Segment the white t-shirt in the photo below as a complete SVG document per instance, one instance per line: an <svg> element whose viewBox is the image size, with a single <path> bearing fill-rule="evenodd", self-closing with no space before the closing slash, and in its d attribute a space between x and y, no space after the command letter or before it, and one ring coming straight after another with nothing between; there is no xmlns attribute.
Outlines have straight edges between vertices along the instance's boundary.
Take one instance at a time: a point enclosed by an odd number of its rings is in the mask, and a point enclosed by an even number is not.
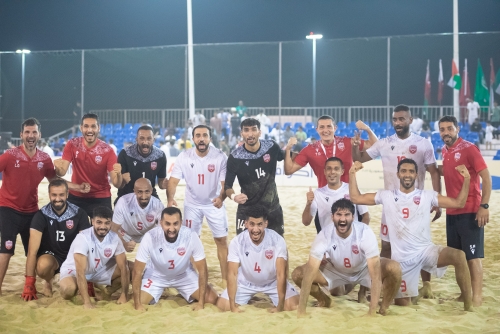
<svg viewBox="0 0 500 334"><path fill-rule="evenodd" d="M164 207L163 203L156 197L152 196L146 208L141 208L136 197L135 193L129 193L119 198L119 199L114 208L113 222L121 226L122 230L122 235L126 234L132 238L135 242L140 243L145 233L157 225L161 218L161 212L163 211Z"/></svg>
<svg viewBox="0 0 500 334"><path fill-rule="evenodd" d="M311 205L310 210L310 214L314 217L318 211L319 221L322 229L331 224L332 224L332 218L331 207L337 200L345 198L350 200L349 191L349 187L348 183L341 182L342 184L340 188L336 190L332 190L327 185L321 188L314 190L314 199ZM358 218L358 214L363 214L369 211L368 210L367 206L361 205L355 205L355 209L354 218L357 222Z"/></svg>
<svg viewBox="0 0 500 334"><path fill-rule="evenodd" d="M419 189L423 189L425 184L426 165L435 164L436 162L434 154L434 149L430 141L420 136L411 133L409 137L405 139L400 139L396 134L379 140L366 150L366 153L373 159L381 156L384 176L384 187L388 190L400 189L400 181L397 176L397 166L400 160L407 158L413 159L417 163L418 169L418 176L414 186Z"/></svg>
<svg viewBox="0 0 500 334"><path fill-rule="evenodd" d="M333 223L322 229L315 239L311 247L310 256L319 260L322 260L325 253L328 253L329 257L327 260L332 264L335 270L345 275L355 275L363 270L368 265L366 260L379 255L379 251L376 236L369 226L353 220L351 234L345 239L339 236Z"/></svg>
<svg viewBox="0 0 500 334"><path fill-rule="evenodd" d="M185 275L187 271L194 271L194 270L189 258L193 257L194 261L199 261L205 259L204 248L198 235L189 228L182 226L180 230L176 241L172 244L166 240L164 232L160 225L147 232L144 236L143 241L140 245L135 259L146 264L148 269L153 269L153 277L168 281L180 278Z"/></svg>
<svg viewBox="0 0 500 334"><path fill-rule="evenodd" d="M117 234L110 230L101 243L94 234L94 227L91 227L80 232L76 237L72 243L66 259L61 266L67 269L76 269L74 257L74 254L84 254L87 258L87 267L85 273L86 276L93 275L101 271L105 271L109 268L106 267L107 263L117 255L125 253L125 250L123 244Z"/></svg>
<svg viewBox="0 0 500 334"><path fill-rule="evenodd" d="M375 200L376 204L383 204L389 236L391 243L391 258L399 262L404 262L409 260L418 255L423 249L432 244L430 229L430 211L433 206L438 206L438 193L432 190L424 190L416 189L407 195L399 190L380 190L376 193Z"/></svg>
<svg viewBox="0 0 500 334"><path fill-rule="evenodd" d="M256 119L260 122L260 126L261 134L260 139L265 139L265 135L269 133L269 128L268 128L271 124L271 122L269 118L264 114L263 113L255 116L253 117Z"/></svg>
<svg viewBox="0 0 500 334"><path fill-rule="evenodd" d="M196 153L196 148L189 149L181 153L176 160L170 177L180 179L184 178L186 182L185 206L200 207L213 207L212 200L220 195L221 187L221 182L225 181L227 162L227 155L219 149L210 146L208 154L204 157L199 157Z"/></svg>
<svg viewBox="0 0 500 334"><path fill-rule="evenodd" d="M251 239L248 230L246 230L232 239L229 246L228 261L231 262L240 263L238 274L238 281L250 283L259 286L263 286L272 283L277 280L276 261L279 256L287 261L287 250L284 238L274 231L266 228L264 237L262 241L259 245L255 245Z"/></svg>
<svg viewBox="0 0 500 334"><path fill-rule="evenodd" d="M422 129L422 125L423 127L424 121L420 118L414 118L412 123L410 125L410 130L415 133L420 134L420 133Z"/></svg>
<svg viewBox="0 0 500 334"><path fill-rule="evenodd" d="M471 102L469 102L467 103L468 115L468 122L471 126L473 122L474 124L475 119L479 117L479 113L480 105L475 101Z"/></svg>

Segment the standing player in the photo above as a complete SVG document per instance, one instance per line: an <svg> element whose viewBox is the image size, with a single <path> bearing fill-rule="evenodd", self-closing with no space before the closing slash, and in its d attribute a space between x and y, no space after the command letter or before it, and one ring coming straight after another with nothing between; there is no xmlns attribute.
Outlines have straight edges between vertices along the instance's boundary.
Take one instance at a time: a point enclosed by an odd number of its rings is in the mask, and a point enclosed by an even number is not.
<svg viewBox="0 0 500 334"><path fill-rule="evenodd" d="M246 209L245 225L246 230L232 240L229 247L228 264L228 287L220 296L216 305L223 311L241 312L238 305L245 305L257 293L263 293L270 297L275 307L268 311L273 312L290 311L296 309L299 297L292 285L288 282L286 272L288 256L285 240L273 230L267 229L267 210L261 206L253 206Z"/></svg>
<svg viewBox="0 0 500 334"><path fill-rule="evenodd" d="M117 163L117 158L112 148L102 140L98 139L100 128L98 116L90 113L83 116L80 128L83 136L74 138L68 141L64 149L62 159L58 159L54 160L57 175L63 177L66 173L71 162L72 164L72 182L79 184L83 184L87 193L83 194L70 190L68 200L72 203L85 210L90 217L92 217L94 208L98 206L105 206L111 209L111 196L110 187L108 179L108 171L112 184L118 188L122 185L121 165Z"/></svg>
<svg viewBox="0 0 500 334"><path fill-rule="evenodd" d="M216 304L217 294L208 284L208 273L204 250L200 239L194 231L182 225L182 213L177 207L169 207L162 210L160 225L146 233L140 246L135 260L132 286L135 310L144 310L143 305L154 304L158 302L165 288L175 288L189 303L197 299L198 303L193 306L193 310L203 309L205 303ZM192 268L194 263L196 271Z"/></svg>
<svg viewBox="0 0 500 334"><path fill-rule="evenodd" d="M465 207L461 209L450 209L446 211L447 246L460 249L465 252L471 277L474 306L480 306L482 302L482 294L483 272L481 260L484 256L484 227L489 221L489 202L492 186L490 174L486 164L478 148L473 144L458 137L459 129L456 118L452 116L445 116L439 120L440 135L445 145L442 150L443 156L443 162L442 171L444 176L446 191L449 196L458 196L460 183L453 170L458 164L464 164L471 176L471 184ZM482 191L479 185L479 176L482 180Z"/></svg>
<svg viewBox="0 0 500 334"><path fill-rule="evenodd" d="M48 297L52 297L52 278L58 273L62 263L66 260L68 252L73 241L79 232L90 227L88 215L84 211L73 204L67 202L68 192L68 186L66 181L56 178L50 182L48 188L50 203L41 208L35 215L31 223L30 235L27 259L26 264L26 281L22 297L26 301L33 299L37 299L35 286L36 278L36 273L40 277L45 280L45 284L43 294Z"/></svg>
<svg viewBox="0 0 500 334"><path fill-rule="evenodd" d="M368 205L382 204L386 211L389 236L392 243L392 259L400 263L402 271L402 279L401 286L395 301L396 305L405 306L411 304L411 297L418 297L418 277L421 270L434 274L439 277L443 276L448 265L454 265L456 279L462 294L465 311L472 310L472 298L470 277L464 252L450 247L443 247L432 243L430 229L430 213L432 207L453 208L464 208L469 190L470 176L464 164L455 168L463 177L461 190L457 198L441 196L437 191L416 189L415 184L418 177L418 165L414 160L406 158L400 161L397 166L397 176L400 181L400 188L395 190L380 190L376 193L360 194L356 179L356 172L363 168L361 162L355 162L350 171L350 195L353 203Z"/></svg>
<svg viewBox="0 0 500 334"><path fill-rule="evenodd" d="M195 147L182 152L177 159L169 179L167 193L168 202L167 207L177 205L174 199L177 185L183 176L186 181L186 191L184 205L185 225L191 228L200 236L203 217L206 217L217 247L217 254L220 265L223 287L226 287L228 245L227 247L228 221L224 201L226 197L224 190L224 182L226 175L227 156L219 149L210 146L211 138L211 129L205 125L198 125L192 132Z"/></svg>
<svg viewBox="0 0 500 334"><path fill-rule="evenodd" d="M379 251L375 235L371 229L366 225L356 221L355 207L350 200L342 198L332 204L330 220L334 223L325 227L316 237L312 245L308 262L293 271L292 276L295 283L301 288L298 315L302 317L305 313L307 301L310 294L318 300L321 306L330 307L331 298L321 291L319 285L326 287L333 296L345 295L344 286L360 284L371 289L371 298L368 315L374 315L378 306L381 291L383 291L383 300L378 312L384 316L398 290L401 282L401 269L399 264L395 261L379 257ZM325 266L319 267L326 252L329 256ZM364 295L358 295L358 302L362 302Z"/></svg>
<svg viewBox="0 0 500 334"><path fill-rule="evenodd" d="M25 252L27 255L30 232L29 226L33 217L38 210L38 186L45 176L49 181L55 177L54 166L49 155L37 149L37 143L41 136L40 130L41 126L38 120L34 118L29 118L22 123L20 135L22 145L5 151L0 157L0 172L2 172L2 185L0 189L0 236L1 241L0 248L0 297L2 293L1 288L10 260L15 250L17 235L20 233Z"/></svg>
<svg viewBox="0 0 500 334"><path fill-rule="evenodd" d="M135 249L136 243L140 243L146 232L150 230L158 224L161 213L164 208L163 203L157 198L152 196L153 192L153 188L149 179L144 178L140 178L135 181L134 192L120 197L114 208L112 230L120 237L127 252L131 252Z"/></svg>
<svg viewBox="0 0 500 334"><path fill-rule="evenodd" d="M244 231L245 227L245 210L255 205L261 205L268 208L268 220L269 228L283 236L284 232L284 226L283 213L279 201L275 179L277 161L282 161L284 158L284 154L277 143L271 140L260 140L261 133L259 121L253 118L248 118L240 123L241 134L244 144L232 151L228 159L225 186L225 190L226 196L238 203L238 207L236 217L236 233L238 234ZM238 181L241 188L241 193L236 195L232 188L236 177L238 177Z"/></svg>
<svg viewBox="0 0 500 334"><path fill-rule="evenodd" d="M160 149L153 145L154 141L154 137L153 128L149 125L143 125L137 129L136 143L121 150L118 156L118 162L121 166L121 170L123 181L118 191L118 195L115 205L121 196L134 192L135 181L140 178L145 178L149 180L153 189L153 196L158 197L155 187L157 177L159 189L166 189L167 182L166 175L167 161L165 153Z"/></svg>
<svg viewBox="0 0 500 334"><path fill-rule="evenodd" d="M317 213L320 224L320 231L324 228L332 223L331 205L340 199L344 198L349 199L349 184L341 181L341 178L344 173L344 164L338 157L332 157L326 160L323 172L327 181L327 185L321 188L317 189L313 192L311 188L307 194L307 202L302 215L302 221L304 225L308 226ZM361 222L369 225L370 217L367 207L362 205L355 205L354 211L354 219L358 221L358 213L362 217Z"/></svg>
<svg viewBox="0 0 500 334"><path fill-rule="evenodd" d="M129 274L125 250L119 238L114 232L110 231L111 225L112 211L106 207L101 206L94 209L92 221L92 226L78 234L71 245L66 261L61 266L60 283L59 281L61 297L68 300L74 297L79 291L83 299L83 307L87 309L95 308L91 302L89 292L93 293L93 288L92 283L108 286L111 286L111 290L106 291L108 294L122 286L122 292L117 302L119 304L127 303L127 296L129 285Z"/></svg>

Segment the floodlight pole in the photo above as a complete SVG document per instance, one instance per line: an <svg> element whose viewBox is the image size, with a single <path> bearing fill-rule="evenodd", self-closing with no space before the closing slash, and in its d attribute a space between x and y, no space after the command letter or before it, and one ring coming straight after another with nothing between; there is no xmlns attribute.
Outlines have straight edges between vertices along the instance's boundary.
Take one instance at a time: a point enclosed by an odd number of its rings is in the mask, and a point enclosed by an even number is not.
<svg viewBox="0 0 500 334"><path fill-rule="evenodd" d="M316 108L316 40L321 38L324 37L320 34L313 34L311 31L310 35L306 35L306 39L311 39L313 43L313 47L312 52L313 52L312 59L313 57L312 68L312 106Z"/></svg>
<svg viewBox="0 0 500 334"><path fill-rule="evenodd" d="M459 38L458 15L458 0L453 0L453 59L460 70L459 57ZM460 116L459 95L460 91L453 89L453 96L454 116L460 120ZM464 78L462 78L462 83L464 83Z"/></svg>
<svg viewBox="0 0 500 334"><path fill-rule="evenodd" d="M193 38L192 15L192 0L187 0L187 22L188 28L187 26L188 40L188 75L189 97L189 118L192 118L195 114L195 101L194 78L194 72L193 49Z"/></svg>
<svg viewBox="0 0 500 334"><path fill-rule="evenodd" d="M25 109L25 55L30 53L32 51L24 49L22 50L16 50L16 53L21 54L22 68L21 97L21 121L24 121Z"/></svg>

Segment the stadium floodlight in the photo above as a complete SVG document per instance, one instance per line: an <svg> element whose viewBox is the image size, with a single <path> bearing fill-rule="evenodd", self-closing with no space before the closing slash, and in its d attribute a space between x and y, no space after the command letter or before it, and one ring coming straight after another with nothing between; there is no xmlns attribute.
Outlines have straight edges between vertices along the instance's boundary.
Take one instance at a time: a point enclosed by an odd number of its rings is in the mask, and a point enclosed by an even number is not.
<svg viewBox="0 0 500 334"><path fill-rule="evenodd" d="M27 54L31 53L31 51L26 49L20 49L16 50L16 53L21 54Z"/></svg>
<svg viewBox="0 0 500 334"><path fill-rule="evenodd" d="M322 34L315 34L311 31L310 34L306 36L306 39L312 40L313 44L313 65L312 74L313 80L312 86L313 84L312 91L312 106L316 108L316 40L324 38Z"/></svg>
<svg viewBox="0 0 500 334"><path fill-rule="evenodd" d="M311 40L322 39L323 37L323 35L321 34L314 34L311 32L310 34L306 36L306 39L313 39Z"/></svg>

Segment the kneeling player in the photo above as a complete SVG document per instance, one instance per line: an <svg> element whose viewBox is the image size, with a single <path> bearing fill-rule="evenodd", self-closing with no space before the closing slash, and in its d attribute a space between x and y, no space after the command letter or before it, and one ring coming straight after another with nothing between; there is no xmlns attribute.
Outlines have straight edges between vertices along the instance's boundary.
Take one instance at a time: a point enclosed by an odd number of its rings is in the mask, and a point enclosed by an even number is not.
<svg viewBox="0 0 500 334"><path fill-rule="evenodd" d="M197 299L198 303L193 306L193 310L203 309L205 302L215 304L218 295L208 284L208 273L203 245L196 232L182 225L182 213L177 207L168 207L162 211L160 225L145 234L139 247L135 261L132 286L133 290L135 310L144 310L143 304L153 304L158 302L165 288L175 288L189 303ZM198 273L195 271L191 262L191 257Z"/></svg>
<svg viewBox="0 0 500 334"><path fill-rule="evenodd" d="M125 251L122 243L117 234L111 231L111 225L112 211L108 208L103 206L94 208L92 222L93 226L85 230L78 234L71 246L66 261L61 265L60 284L59 282L61 295L65 299L71 299L80 291L84 304L84 308L95 308L91 302L89 294L93 294L93 283L107 286L111 286L111 289L105 292L110 293L117 290L121 285L122 292L117 302L119 304L127 303L127 296L129 285L129 276Z"/></svg>
<svg viewBox="0 0 500 334"><path fill-rule="evenodd" d="M297 308L299 296L293 287L286 279L287 251L285 240L276 232L267 228L267 211L259 205L246 208L245 230L233 239L229 245L228 266L228 287L219 297L217 305L222 311L240 312L238 305L247 304L251 297L257 293L263 293L269 296L275 306L270 312L290 311Z"/></svg>
<svg viewBox="0 0 500 334"><path fill-rule="evenodd" d="M41 208L35 215L31 222L30 236L26 266L26 281L22 297L26 301L33 299L37 299L35 285L36 279L35 272L40 277L45 280L45 284L43 294L49 297L52 297L52 279L59 271L62 263L66 260L71 244L79 232L90 227L89 219L85 211L73 204L67 202L68 192L68 184L62 179L53 179L49 184L48 188L50 203Z"/></svg>
<svg viewBox="0 0 500 334"><path fill-rule="evenodd" d="M309 294L318 299L320 306L330 307L331 298L321 291L319 285L326 287L332 295L339 295L344 294L344 286L360 284L371 289L371 300L368 314L374 315L378 304L381 290L383 290L383 300L380 307L379 314L385 314L401 283L401 268L397 262L385 258L380 259L376 237L372 230L366 225L354 220L355 209L353 203L346 199L340 199L335 202L331 208L333 224L326 225L316 237L311 248L309 260L305 265L296 268L292 274L294 282L301 287L298 315L304 315ZM320 268L321 262L325 253L328 253L329 257L325 266Z"/></svg>

